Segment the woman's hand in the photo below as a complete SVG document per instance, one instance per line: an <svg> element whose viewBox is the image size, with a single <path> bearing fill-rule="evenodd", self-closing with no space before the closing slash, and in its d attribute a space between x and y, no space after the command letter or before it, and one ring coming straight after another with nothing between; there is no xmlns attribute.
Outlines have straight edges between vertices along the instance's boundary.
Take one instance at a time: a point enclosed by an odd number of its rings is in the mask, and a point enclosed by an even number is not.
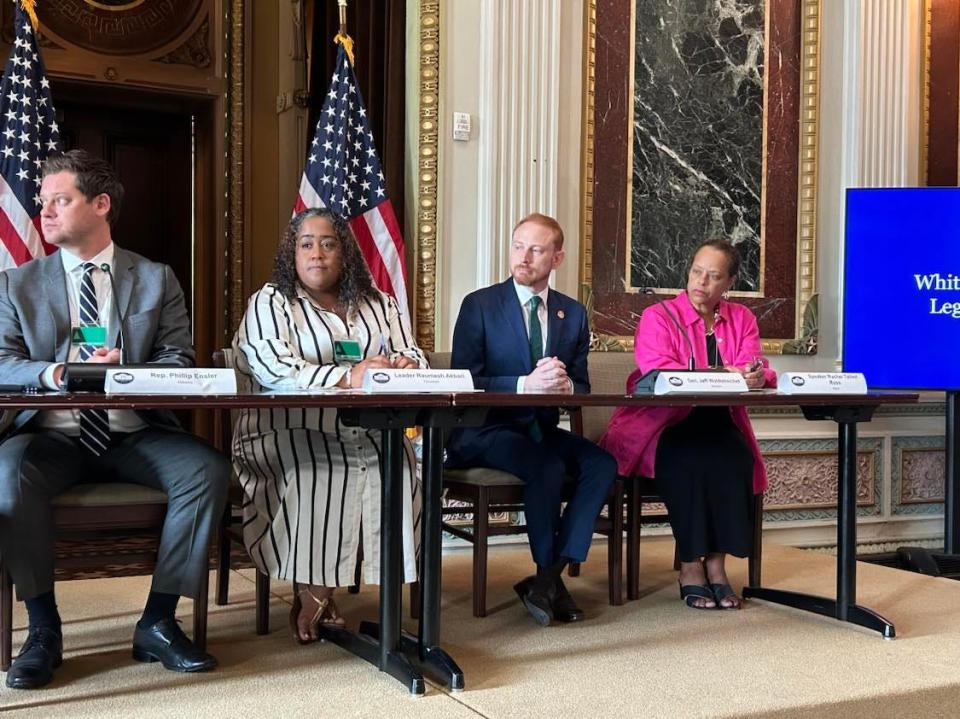
<svg viewBox="0 0 960 719"><path fill-rule="evenodd" d="M766 383L766 379L763 362L758 360L744 367L729 365L725 366L725 371L738 373L742 375L747 385L748 389L760 389L764 387Z"/></svg>
<svg viewBox="0 0 960 719"><path fill-rule="evenodd" d="M384 355L377 355L368 359L362 361L353 366L350 371L343 379L343 387L354 388L361 388L364 374L367 369L388 369L392 366L389 358ZM350 379L349 384L346 381L349 374Z"/></svg>
<svg viewBox="0 0 960 719"><path fill-rule="evenodd" d="M404 355L397 355L392 361L392 367L396 369L406 369L411 368L415 369L419 368L419 363L416 361Z"/></svg>

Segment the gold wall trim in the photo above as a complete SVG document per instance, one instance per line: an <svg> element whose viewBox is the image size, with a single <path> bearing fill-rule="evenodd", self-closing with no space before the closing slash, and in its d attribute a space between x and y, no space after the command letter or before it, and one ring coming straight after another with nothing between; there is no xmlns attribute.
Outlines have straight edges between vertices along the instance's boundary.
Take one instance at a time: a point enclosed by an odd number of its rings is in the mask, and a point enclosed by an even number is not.
<svg viewBox="0 0 960 719"><path fill-rule="evenodd" d="M805 309L816 292L816 238L819 124L820 106L820 34L821 0L801 0L801 42L800 57L801 69L800 90L797 251L796 332L800 336ZM597 0L586 0L584 9L583 90L581 224L580 272L581 298L589 307L591 302L593 221L594 137L596 31ZM633 336L592 336L592 350L633 350ZM792 337L762 340L763 351L768 354L782 354L785 343L796 341ZM629 133L631 141L628 151L632 153L632 121ZM631 225L628 217L627 233ZM634 93L631 83L630 96Z"/></svg>
<svg viewBox="0 0 960 719"><path fill-rule="evenodd" d="M440 0L421 0L419 15L419 34L420 56L418 85L419 91L418 140L419 154L417 160L416 259L414 283L416 299L415 313L417 343L423 350L435 350L437 250L437 205L438 181L440 47Z"/></svg>
<svg viewBox="0 0 960 719"><path fill-rule="evenodd" d="M226 190L227 220L225 229L228 252L226 313L225 324L230 334L240 324L245 307L244 276L245 254L244 231L245 207L244 198L245 144L244 139L245 87L246 83L244 60L245 33L244 0L230 0L229 4L225 3L224 10L227 14L224 25L227 32L226 45L228 54L227 63L225 147Z"/></svg>
<svg viewBox="0 0 960 719"><path fill-rule="evenodd" d="M586 0L584 8L583 83L583 105L581 135L581 144L584 149L582 154L581 167L580 249L579 258L579 280L581 288L581 297L589 303L591 294L592 276L592 248L594 192L594 125L595 91L596 25L597 0Z"/></svg>
<svg viewBox="0 0 960 719"><path fill-rule="evenodd" d="M816 294L816 244L819 121L820 111L820 34L821 0L802 0L801 12L800 89L798 192L796 303L795 327L798 337L801 332L805 310L812 297ZM766 354L782 354L785 344L793 339L766 339L761 342Z"/></svg>
<svg viewBox="0 0 960 719"><path fill-rule="evenodd" d="M932 30L932 0L924 0L923 9L923 48L921 66L921 92L919 133L919 181L921 185L927 185L929 142L929 119L930 97Z"/></svg>

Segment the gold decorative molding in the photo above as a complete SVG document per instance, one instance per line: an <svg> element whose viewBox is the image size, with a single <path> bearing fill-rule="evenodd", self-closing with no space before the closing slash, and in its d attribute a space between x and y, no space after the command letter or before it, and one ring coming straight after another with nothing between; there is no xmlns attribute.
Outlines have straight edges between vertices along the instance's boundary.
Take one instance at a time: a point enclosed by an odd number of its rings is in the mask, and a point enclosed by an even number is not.
<svg viewBox="0 0 960 719"><path fill-rule="evenodd" d="M804 339L800 331L806 328L807 310L811 300L816 304L816 237L819 123L820 107L820 34L821 0L801 0L799 134L796 293L796 338L762 339L763 351L768 354L782 354L788 345L795 354ZM580 280L583 301L590 307L592 275L594 148L595 77L597 0L586 0L584 10L583 86L582 161ZM591 349L622 351L632 351L634 338L630 336L593 335ZM632 122L629 122L627 153L632 154ZM631 69L630 99L634 92ZM631 6L631 17L635 17L635 1ZM635 28L631 33L631 47L635 37ZM631 226L628 214L627 229ZM632 167L632 161L628 166L628 174ZM816 312L811 317L816 322Z"/></svg>
<svg viewBox="0 0 960 719"><path fill-rule="evenodd" d="M212 61L209 43L209 36L210 24L207 16L195 33L176 49L160 57L155 61L166 64L181 64L199 68L209 67Z"/></svg>
<svg viewBox="0 0 960 719"><path fill-rule="evenodd" d="M244 286L244 139L245 43L244 0L232 0L224 4L227 56L227 81L225 142L227 193L226 245L228 252L226 313L225 324L229 332L240 324L245 307Z"/></svg>
<svg viewBox="0 0 960 719"><path fill-rule="evenodd" d="M419 73L419 146L417 183L416 268L415 282L416 304L415 312L417 343L423 350L433 351L435 347L437 248L437 204L438 182L440 45L440 0L421 0L419 15L420 56Z"/></svg>
<svg viewBox="0 0 960 719"><path fill-rule="evenodd" d="M926 185L927 181L929 146L929 123L931 64L932 30L932 0L924 0L923 7L923 48L921 66L921 96L920 109L921 113L919 127L920 136L919 141L919 176L921 185Z"/></svg>
<svg viewBox="0 0 960 719"><path fill-rule="evenodd" d="M581 138L583 150L581 164L581 186L580 233L581 238L579 276L583 299L589 301L592 278L592 255L594 188L594 132L596 41L597 27L596 22L597 0L585 0L584 9L583 83L583 104Z"/></svg>
<svg viewBox="0 0 960 719"><path fill-rule="evenodd" d="M776 451L764 452L764 459L770 483L764 501L764 511L775 511L831 509L837 507L837 455L834 451L802 450L798 451ZM878 463L877 449L857 450L856 493L856 505L862 507L875 505L877 500L876 492Z"/></svg>
<svg viewBox="0 0 960 719"><path fill-rule="evenodd" d="M793 339L763 339L762 345L765 354L782 354L787 343L797 345L802 336L804 313L816 293L816 243L818 159L820 101L820 34L821 0L802 0L801 15L799 141L796 288L796 312L795 325L798 337ZM807 354L802 351L793 351L798 354Z"/></svg>

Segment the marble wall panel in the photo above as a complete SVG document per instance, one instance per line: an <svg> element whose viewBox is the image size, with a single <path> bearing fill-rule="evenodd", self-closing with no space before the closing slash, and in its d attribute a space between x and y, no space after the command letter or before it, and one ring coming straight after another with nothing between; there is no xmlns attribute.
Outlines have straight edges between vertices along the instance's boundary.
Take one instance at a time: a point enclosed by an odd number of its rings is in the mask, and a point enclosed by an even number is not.
<svg viewBox="0 0 960 719"><path fill-rule="evenodd" d="M589 127L585 151L591 189L585 193L586 220L581 274L593 326L601 345L630 344L640 313L654 300L638 291L643 286L670 288L681 284L690 249L707 236L720 233L739 241L747 256L739 298L757 314L763 338L795 338L799 330L797 278L800 158L801 51L807 52L805 67L816 67L817 45L805 46L804 21L816 28L818 9L801 0L637 0L635 17L631 0L587 0L595 10L595 39L590 40ZM764 56L777 59L764 65Z"/></svg>
<svg viewBox="0 0 960 719"><path fill-rule="evenodd" d="M632 220L631 248L628 274L630 287L683 288L687 262L693 248L705 239L724 236L735 242L741 253L742 265L736 290L760 291L760 234L764 76L764 0L728 0L709 4L698 0L637 0L634 69Z"/></svg>

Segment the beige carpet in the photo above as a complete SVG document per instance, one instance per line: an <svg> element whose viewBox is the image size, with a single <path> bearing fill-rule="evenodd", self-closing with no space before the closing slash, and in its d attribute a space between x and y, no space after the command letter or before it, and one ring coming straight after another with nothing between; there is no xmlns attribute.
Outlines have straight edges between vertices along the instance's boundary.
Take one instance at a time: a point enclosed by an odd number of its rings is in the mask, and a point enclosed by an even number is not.
<svg viewBox="0 0 960 719"><path fill-rule="evenodd" d="M678 600L670 542L650 540L643 543L642 599L617 608L606 605L605 550L599 545L580 577L567 583L591 618L584 624L541 629L525 616L510 586L529 569L528 553L519 547L493 550L490 559L489 617L475 620L470 616L470 555L460 553L444 558L443 643L465 670L467 690L452 696L431 685L425 697L412 699L398 683L331 644L297 647L287 635L286 616L291 589L275 582L271 635L258 638L253 631L253 591L249 570L232 574L231 605L211 608L210 647L222 663L216 672L188 677L131 661L128 642L148 585L148 578L99 579L58 584L58 599L65 621L67 659L51 687L31 693L0 689L0 714L15 710L18 716L218 716L399 717L735 717L960 717L960 582L928 578L870 565L858 565L860 601L895 621L899 637L895 641L831 620L753 601L741 612L699 612L685 608ZM764 584L833 595L834 559L818 554L768 545L764 563ZM376 589L340 600L351 624L376 612ZM736 562L731 568L735 583L742 583L746 565ZM184 625L190 627L190 604L182 606ZM14 623L21 628L25 619L18 604ZM24 634L16 632L15 648Z"/></svg>

